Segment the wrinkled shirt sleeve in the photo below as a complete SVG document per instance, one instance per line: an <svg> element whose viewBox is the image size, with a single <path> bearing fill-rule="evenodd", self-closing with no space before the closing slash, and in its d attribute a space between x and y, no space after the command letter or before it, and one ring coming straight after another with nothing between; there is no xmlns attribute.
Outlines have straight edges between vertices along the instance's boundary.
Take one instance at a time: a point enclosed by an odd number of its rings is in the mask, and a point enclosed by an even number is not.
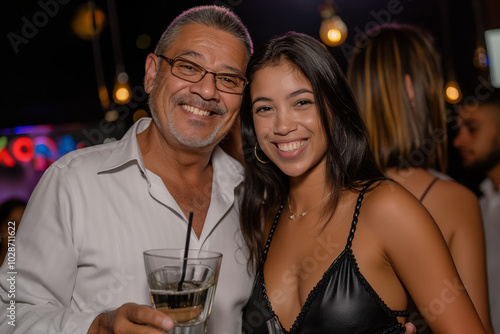
<svg viewBox="0 0 500 334"><path fill-rule="evenodd" d="M70 182L66 179L63 171L53 165L47 170L34 191L22 219L22 223L15 237L15 261L5 261L0 270L0 299L3 304L0 313L0 333L42 333L46 334L65 333L86 333L98 312L76 312L72 306L72 295L77 273L78 248L74 239L78 213L74 202L78 200Z"/></svg>

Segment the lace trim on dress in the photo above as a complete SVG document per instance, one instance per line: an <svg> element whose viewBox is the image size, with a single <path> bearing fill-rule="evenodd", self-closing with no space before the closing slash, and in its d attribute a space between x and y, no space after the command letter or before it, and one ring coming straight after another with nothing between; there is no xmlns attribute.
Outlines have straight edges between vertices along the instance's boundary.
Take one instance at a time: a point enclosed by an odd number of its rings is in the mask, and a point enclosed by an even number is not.
<svg viewBox="0 0 500 334"><path fill-rule="evenodd" d="M266 305L269 312L271 313L272 317L276 319L281 327L283 333L288 334L292 334L297 333L299 327L310 308L313 302L316 298L319 292L329 283L330 277L332 272L337 270L341 263L341 259L345 256L347 250L344 250L335 260L332 264L323 275L319 282L316 285L310 292L302 308L289 331L282 327L281 322L279 322L278 317L275 313L269 300L265 284L263 277L263 271L259 271L259 276L258 278L261 284Z"/></svg>
<svg viewBox="0 0 500 334"><path fill-rule="evenodd" d="M397 316L408 317L411 315L405 311L394 311L388 307L382 299L376 292L365 278L360 271L354 255L350 248L348 251L349 260L353 266L355 271L356 275L367 291L372 297L382 308L388 315L393 316Z"/></svg>
<svg viewBox="0 0 500 334"><path fill-rule="evenodd" d="M337 257L325 272L320 280L310 292L302 308L288 332L282 325L274 311L268 296L263 274L263 269L272 238L284 207L284 204L281 205L276 215L267 240L260 263L257 275L257 279L261 286L266 306L272 317L271 322L268 326L272 325L274 332L279 324L282 334L296 334L304 318L318 294L329 282L332 272L337 270L342 263L341 259L346 256L354 266L356 274L367 290L380 305L390 316L398 316L409 317L409 313L404 311L394 311L389 308L373 289L360 272L356 261L351 249L352 242L357 223L362 200L369 186L379 180L375 180L365 184L358 197L348 240L345 248ZM391 333L398 328L402 328L402 326L398 321L394 325L375 334L387 334Z"/></svg>
<svg viewBox="0 0 500 334"><path fill-rule="evenodd" d="M375 291L367 281L360 271L356 260L351 248L358 221L360 210L365 193L368 188L373 182L368 182L363 188L358 197L356 206L355 211L353 215L353 219L351 229L346 247L346 250L348 250L348 258L354 268L356 275L366 289L374 299L382 308L387 314L391 316L395 316L398 314L401 316L408 317L410 313L403 311L395 311L391 310Z"/></svg>

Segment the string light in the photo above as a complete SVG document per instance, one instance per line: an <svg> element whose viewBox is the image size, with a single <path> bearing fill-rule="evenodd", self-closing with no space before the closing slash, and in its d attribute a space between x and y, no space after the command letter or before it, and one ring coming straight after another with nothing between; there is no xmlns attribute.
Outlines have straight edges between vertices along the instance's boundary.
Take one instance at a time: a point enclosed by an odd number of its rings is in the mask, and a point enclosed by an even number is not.
<svg viewBox="0 0 500 334"><path fill-rule="evenodd" d="M342 20L335 10L332 3L327 1L320 7L320 13L322 18L322 22L320 28L319 34L321 39L326 45L334 47L341 45L346 39L348 34L348 30L346 24Z"/></svg>
<svg viewBox="0 0 500 334"><path fill-rule="evenodd" d="M459 84L455 81L449 81L445 86L445 98L447 102L451 104L456 104L462 101L462 95L461 90Z"/></svg>
<svg viewBox="0 0 500 334"><path fill-rule="evenodd" d="M85 40L91 40L94 35L100 34L104 26L106 20L106 16L102 10L85 5L81 5L78 9L74 18L72 22L72 28L76 35L81 38Z"/></svg>
<svg viewBox="0 0 500 334"><path fill-rule="evenodd" d="M128 81L128 75L124 72L120 72L117 76L113 92L113 100L118 104L119 104L123 105L128 103L131 99L132 94L131 91Z"/></svg>

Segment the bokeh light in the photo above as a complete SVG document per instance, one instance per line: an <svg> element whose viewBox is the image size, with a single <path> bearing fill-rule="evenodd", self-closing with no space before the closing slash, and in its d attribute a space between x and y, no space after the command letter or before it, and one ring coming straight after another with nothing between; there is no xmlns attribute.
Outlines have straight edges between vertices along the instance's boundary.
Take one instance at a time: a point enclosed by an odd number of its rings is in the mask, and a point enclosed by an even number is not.
<svg viewBox="0 0 500 334"><path fill-rule="evenodd" d="M445 89L445 98L447 102L451 104L455 104L459 103L462 99L462 95L461 90L458 83L455 81L450 81L446 84Z"/></svg>
<svg viewBox="0 0 500 334"><path fill-rule="evenodd" d="M148 117L148 112L146 110L142 109L138 109L133 115L133 121L136 122L140 119L144 117Z"/></svg>
<svg viewBox="0 0 500 334"><path fill-rule="evenodd" d="M344 23L339 16L335 16L329 19L324 19L320 27L320 38L326 45L335 47L341 45L346 39L348 34L347 27Z"/></svg>
<svg viewBox="0 0 500 334"><path fill-rule="evenodd" d="M95 7L94 13L95 21L95 27L91 8L89 5L85 4L80 6L77 10L75 17L72 22L72 26L73 30L77 36L83 39L88 40L92 39L94 35L99 34L102 30L106 21L106 17L103 11Z"/></svg>
<svg viewBox="0 0 500 334"><path fill-rule="evenodd" d="M150 47L151 43L151 38L149 34L142 34L136 38L136 44L137 48L142 49L146 49Z"/></svg>

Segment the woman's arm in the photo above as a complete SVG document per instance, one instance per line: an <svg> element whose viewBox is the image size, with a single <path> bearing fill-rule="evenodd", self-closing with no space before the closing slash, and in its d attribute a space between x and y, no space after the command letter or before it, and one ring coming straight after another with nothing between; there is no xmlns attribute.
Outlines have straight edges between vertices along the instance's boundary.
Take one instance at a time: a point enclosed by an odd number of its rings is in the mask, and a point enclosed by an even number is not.
<svg viewBox="0 0 500 334"><path fill-rule="evenodd" d="M428 212L419 201L403 188L397 185L380 186L376 191L376 214L377 223L383 232L380 233L387 257L397 275L404 285L434 333L485 333L483 326L457 272L449 251L439 229Z"/></svg>
<svg viewBox="0 0 500 334"><path fill-rule="evenodd" d="M476 196L469 190L463 186L453 181L442 181L437 184L428 198L430 202L424 203L440 227L446 240L457 270L483 324L488 333L493 333L489 310L486 271L484 234L479 203Z"/></svg>

